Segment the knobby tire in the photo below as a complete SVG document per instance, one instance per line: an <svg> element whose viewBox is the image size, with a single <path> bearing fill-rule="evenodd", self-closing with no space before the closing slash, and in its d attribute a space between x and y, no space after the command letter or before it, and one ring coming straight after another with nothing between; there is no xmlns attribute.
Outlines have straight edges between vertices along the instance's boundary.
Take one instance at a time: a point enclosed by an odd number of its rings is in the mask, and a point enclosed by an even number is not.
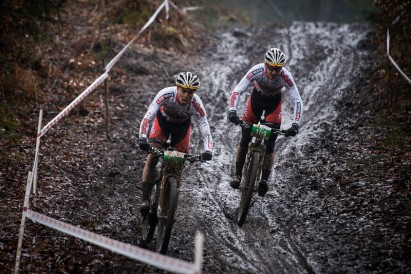
<svg viewBox="0 0 411 274"><path fill-rule="evenodd" d="M153 186L151 191L150 198L150 209L148 214L143 217L142 232L142 237L145 244L149 244L152 240L154 235L157 223L157 202L156 197L158 189L158 186L157 181Z"/></svg>
<svg viewBox="0 0 411 274"><path fill-rule="evenodd" d="M157 252L162 254L166 254L171 236L172 228L174 221L175 212L177 207L178 194L177 189L177 179L174 177L169 177L167 181L163 190L164 192L164 198L162 206L162 212L160 217L159 215L157 234L157 239L156 248Z"/></svg>
<svg viewBox="0 0 411 274"><path fill-rule="evenodd" d="M260 153L258 152L253 152L247 168L243 189L241 189L241 194L240 205L238 213L238 225L241 226L243 225L246 219L251 202L256 181L257 181L258 167L259 163Z"/></svg>

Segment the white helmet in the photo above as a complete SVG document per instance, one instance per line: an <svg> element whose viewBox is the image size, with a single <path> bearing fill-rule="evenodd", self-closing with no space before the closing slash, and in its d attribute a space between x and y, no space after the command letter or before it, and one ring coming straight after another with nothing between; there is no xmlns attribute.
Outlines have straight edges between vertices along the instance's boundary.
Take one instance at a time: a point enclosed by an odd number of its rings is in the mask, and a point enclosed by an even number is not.
<svg viewBox="0 0 411 274"><path fill-rule="evenodd" d="M176 78L176 85L181 87L183 88L187 88L195 90L200 87L200 82L197 76L194 74L190 72L182 72L178 74Z"/></svg>
<svg viewBox="0 0 411 274"><path fill-rule="evenodd" d="M265 54L264 59L264 63L265 63L271 66L281 67L285 65L286 61L284 53L280 50L276 48L270 48Z"/></svg>

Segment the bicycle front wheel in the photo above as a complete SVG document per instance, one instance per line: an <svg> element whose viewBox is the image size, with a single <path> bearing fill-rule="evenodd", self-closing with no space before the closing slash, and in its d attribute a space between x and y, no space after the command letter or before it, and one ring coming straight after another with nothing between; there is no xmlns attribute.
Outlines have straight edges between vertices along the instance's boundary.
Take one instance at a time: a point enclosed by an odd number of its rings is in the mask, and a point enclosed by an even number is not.
<svg viewBox="0 0 411 274"><path fill-rule="evenodd" d="M161 205L161 212L158 217L159 219L157 233L157 240L156 247L156 251L162 254L166 254L171 235L173 225L174 221L175 212L177 207L178 196L177 187L177 179L174 177L169 177L163 189L164 193L164 197L163 201L160 201Z"/></svg>
<svg viewBox="0 0 411 274"><path fill-rule="evenodd" d="M244 174L244 182L243 187L241 190L241 194L240 205L238 213L238 217L237 221L239 226L242 226L244 223L250 206L254 188L255 184L257 180L258 168L259 164L260 152L253 152L250 160L246 170L246 174Z"/></svg>
<svg viewBox="0 0 411 274"><path fill-rule="evenodd" d="M158 190L158 186L156 182L152 188L150 196L150 209L148 214L147 214L143 217L142 230L142 237L145 244L149 244L152 240L154 235L157 223L157 203L156 194Z"/></svg>

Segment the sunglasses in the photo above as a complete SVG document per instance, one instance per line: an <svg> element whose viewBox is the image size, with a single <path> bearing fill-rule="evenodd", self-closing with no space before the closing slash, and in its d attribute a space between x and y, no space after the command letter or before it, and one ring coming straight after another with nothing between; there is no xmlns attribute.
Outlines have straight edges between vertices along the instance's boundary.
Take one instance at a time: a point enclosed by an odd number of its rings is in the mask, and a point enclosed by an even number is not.
<svg viewBox="0 0 411 274"><path fill-rule="evenodd" d="M272 72L272 71L279 72L283 69L282 68L281 66L272 66L266 65L267 69Z"/></svg>
<svg viewBox="0 0 411 274"><path fill-rule="evenodd" d="M181 88L183 93L187 93L192 94L196 91L193 89L185 88Z"/></svg>

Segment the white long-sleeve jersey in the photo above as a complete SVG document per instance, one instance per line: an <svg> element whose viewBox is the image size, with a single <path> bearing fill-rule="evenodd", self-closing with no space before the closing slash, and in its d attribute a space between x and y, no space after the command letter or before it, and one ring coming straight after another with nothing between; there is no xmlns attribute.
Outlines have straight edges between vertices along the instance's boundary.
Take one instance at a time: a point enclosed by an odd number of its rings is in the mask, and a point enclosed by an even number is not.
<svg viewBox="0 0 411 274"><path fill-rule="evenodd" d="M237 110L240 98L240 97L253 82L254 84L254 89L261 92L265 96L273 96L279 93L284 94L284 92L288 93L291 99L294 103L293 122L299 125L302 118L303 110L303 104L297 87L291 73L287 69L283 67L281 73L273 79L268 78L264 70L266 68L263 62L252 67L240 81L232 92L229 106L229 110Z"/></svg>
<svg viewBox="0 0 411 274"><path fill-rule="evenodd" d="M210 128L208 123L206 111L200 98L196 93L188 104L184 105L179 104L176 99L177 91L177 86L165 88L158 92L158 93L150 105L140 125L139 134L140 137L147 138L148 134L149 126L153 121L158 111L161 111L162 115L171 123L179 124L187 120L193 115L197 116L200 131L204 145L204 150L212 151L213 143Z"/></svg>

